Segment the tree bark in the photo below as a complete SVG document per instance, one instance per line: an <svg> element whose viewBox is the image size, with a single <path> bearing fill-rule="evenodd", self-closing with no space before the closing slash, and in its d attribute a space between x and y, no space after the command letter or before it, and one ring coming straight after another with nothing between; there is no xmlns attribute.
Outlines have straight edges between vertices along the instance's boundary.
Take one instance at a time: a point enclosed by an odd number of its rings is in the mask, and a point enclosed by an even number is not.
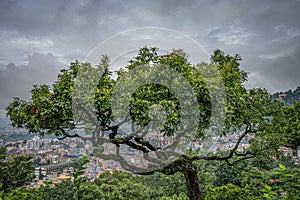
<svg viewBox="0 0 300 200"><path fill-rule="evenodd" d="M172 175L178 172L183 173L185 177L187 190L189 199L192 200L204 200L204 195L200 187L200 184L197 173L197 167L194 163L193 165L193 160L190 159L186 156L182 156L160 170L158 171L166 175ZM150 172L142 173L138 173L136 174L143 175L148 175L152 174L157 171L154 171Z"/></svg>
<svg viewBox="0 0 300 200"><path fill-rule="evenodd" d="M185 175L186 184L188 195L190 200L204 200L204 195L200 188L199 181L197 173L197 166L191 162L188 162L183 169L184 177Z"/></svg>

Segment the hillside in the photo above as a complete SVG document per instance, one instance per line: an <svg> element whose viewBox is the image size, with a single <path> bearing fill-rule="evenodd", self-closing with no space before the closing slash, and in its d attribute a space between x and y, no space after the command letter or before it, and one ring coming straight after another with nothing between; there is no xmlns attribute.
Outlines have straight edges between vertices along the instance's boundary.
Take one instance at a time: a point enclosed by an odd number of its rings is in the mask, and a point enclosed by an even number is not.
<svg viewBox="0 0 300 200"><path fill-rule="evenodd" d="M300 86L298 86L293 92L291 89L287 91L283 92L278 92L274 94L273 95L274 98L279 100L280 101L284 102L285 105L293 105L291 104L295 101L300 101Z"/></svg>

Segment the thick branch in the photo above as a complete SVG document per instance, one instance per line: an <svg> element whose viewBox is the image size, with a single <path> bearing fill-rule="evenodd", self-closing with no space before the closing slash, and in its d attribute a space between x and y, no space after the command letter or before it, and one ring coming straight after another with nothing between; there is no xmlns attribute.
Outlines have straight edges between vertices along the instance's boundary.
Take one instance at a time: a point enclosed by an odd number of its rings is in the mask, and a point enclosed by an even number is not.
<svg viewBox="0 0 300 200"><path fill-rule="evenodd" d="M143 138L137 137L135 137L134 140L138 143L144 146L145 146L152 151L158 151L156 150L160 149L162 148L157 148L155 147L147 141L143 140Z"/></svg>
<svg viewBox="0 0 300 200"><path fill-rule="evenodd" d="M60 131L63 136L64 137L58 138L58 140L62 140L68 137L74 138L75 137L81 138L81 136L77 134L71 135L66 132L63 128L59 128L58 130Z"/></svg>
<svg viewBox="0 0 300 200"><path fill-rule="evenodd" d="M228 165L231 166L232 166L243 160L245 160L250 159L255 157L255 155L250 155L252 156L247 156L239 159L235 161L232 163L230 163L228 159L226 160L225 160Z"/></svg>

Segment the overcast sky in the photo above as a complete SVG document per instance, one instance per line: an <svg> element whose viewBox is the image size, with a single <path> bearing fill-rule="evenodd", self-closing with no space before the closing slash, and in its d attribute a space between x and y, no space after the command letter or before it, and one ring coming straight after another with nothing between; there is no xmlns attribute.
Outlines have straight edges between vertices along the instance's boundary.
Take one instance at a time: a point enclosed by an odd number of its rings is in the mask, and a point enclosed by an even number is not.
<svg viewBox="0 0 300 200"><path fill-rule="evenodd" d="M0 0L0 111L4 109L14 96L19 96L25 98L29 97L28 93L31 89L33 84L44 83L50 83L54 80L60 68L77 59L82 61L90 50L102 41L117 33L135 28L150 27L157 27L173 29L189 36L198 42L211 54L213 50L218 48L230 54L239 53L243 59L241 66L244 70L250 72L247 87L255 87L259 86L267 88L270 92L294 89L300 84L300 1L271 1L251 0L247 1L233 0L222 1L212 0L203 1L163 0L156 0L146 1L136 0L126 1L122 0L66 1L57 0L41 1L26 0L20 1Z"/></svg>

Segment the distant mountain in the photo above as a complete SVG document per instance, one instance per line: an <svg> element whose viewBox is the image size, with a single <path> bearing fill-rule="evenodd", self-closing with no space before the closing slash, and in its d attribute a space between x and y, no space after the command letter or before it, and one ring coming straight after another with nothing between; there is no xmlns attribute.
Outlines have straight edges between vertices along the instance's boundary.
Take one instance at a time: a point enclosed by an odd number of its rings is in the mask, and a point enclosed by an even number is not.
<svg viewBox="0 0 300 200"><path fill-rule="evenodd" d="M273 93L273 98L278 100L284 102L285 105L291 105L296 101L300 101L300 86L298 86L293 92L291 89L285 92L278 92L274 94Z"/></svg>

